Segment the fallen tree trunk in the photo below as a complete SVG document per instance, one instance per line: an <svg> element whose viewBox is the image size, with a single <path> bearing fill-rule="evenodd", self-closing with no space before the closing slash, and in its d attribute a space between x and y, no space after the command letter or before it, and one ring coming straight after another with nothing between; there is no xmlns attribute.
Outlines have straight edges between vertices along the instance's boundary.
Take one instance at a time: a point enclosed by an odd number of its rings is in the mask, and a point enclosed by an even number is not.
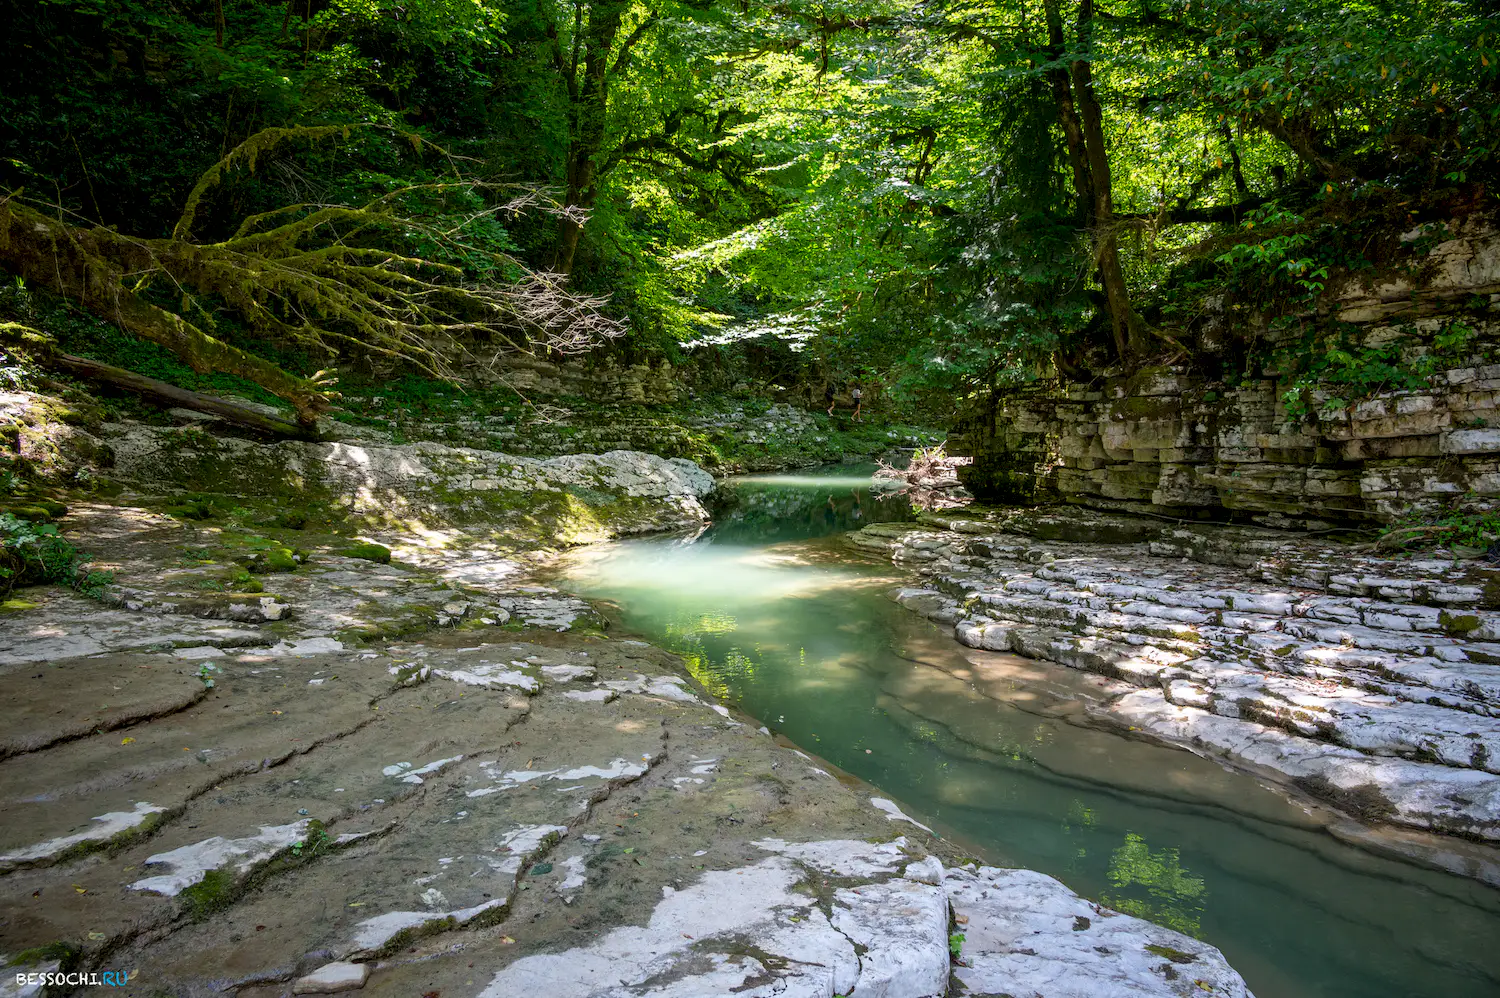
<svg viewBox="0 0 1500 998"><path fill-rule="evenodd" d="M314 441L320 439L314 427L266 414L252 408L223 399L180 388L165 382L93 360L68 354L53 354L50 359L54 364L80 376L120 387L167 404L210 414L275 436Z"/></svg>

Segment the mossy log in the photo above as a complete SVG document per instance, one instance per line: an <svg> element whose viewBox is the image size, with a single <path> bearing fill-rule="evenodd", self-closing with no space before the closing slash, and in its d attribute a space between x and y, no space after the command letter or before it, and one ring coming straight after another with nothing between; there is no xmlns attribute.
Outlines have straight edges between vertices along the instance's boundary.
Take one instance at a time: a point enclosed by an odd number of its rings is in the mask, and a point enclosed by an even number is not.
<svg viewBox="0 0 1500 998"><path fill-rule="evenodd" d="M12 199L0 202L0 259L29 281L70 298L123 329L166 348L199 373L222 372L234 374L258 384L296 406L300 422L311 426L324 400L316 384L286 372L274 364L209 335L184 318L146 301L125 285L126 274L140 274L155 269L151 241L131 240L103 227L81 228L49 217Z"/></svg>
<svg viewBox="0 0 1500 998"><path fill-rule="evenodd" d="M283 419L219 398L183 389L165 382L93 360L65 354L57 354L50 357L53 363L76 375L120 387L164 403L210 414L276 436L307 440L320 439L315 430L303 424Z"/></svg>

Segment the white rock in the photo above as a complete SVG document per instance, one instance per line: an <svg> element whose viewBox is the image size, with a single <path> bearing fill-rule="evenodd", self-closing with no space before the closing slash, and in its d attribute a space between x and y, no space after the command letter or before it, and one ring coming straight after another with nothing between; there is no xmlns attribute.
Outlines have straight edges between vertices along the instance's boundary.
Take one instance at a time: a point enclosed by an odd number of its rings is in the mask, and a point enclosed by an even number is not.
<svg viewBox="0 0 1500 998"><path fill-rule="evenodd" d="M921 860L907 865L903 875L909 880L934 885L941 885L944 875L944 866L936 856L929 856Z"/></svg>
<svg viewBox="0 0 1500 998"><path fill-rule="evenodd" d="M495 899L470 908L440 913L426 912L391 912L369 918L357 924L353 939L343 948L345 957L373 954L389 943L399 934L410 929L417 929L430 923L451 921L460 927L484 912L505 903L500 899Z"/></svg>
<svg viewBox="0 0 1500 998"><path fill-rule="evenodd" d="M954 869L947 874L945 886L955 914L968 920L963 926L962 963L953 972L971 993L1045 994L1049 998L1193 998L1209 995L1251 998L1246 985L1214 947L1160 926L1094 906L1054 879L1032 871L982 868L975 872Z"/></svg>
<svg viewBox="0 0 1500 998"><path fill-rule="evenodd" d="M370 968L367 964L343 962L336 962L327 964L310 974L296 980L292 987L292 994L332 994L344 991L362 988L370 975Z"/></svg>
<svg viewBox="0 0 1500 998"><path fill-rule="evenodd" d="M505 858L495 863L495 868L505 873L517 873L533 854L552 836L565 836L568 830L565 826L555 825L524 825L511 830L502 836L498 845L500 851L507 854Z"/></svg>
<svg viewBox="0 0 1500 998"><path fill-rule="evenodd" d="M585 857L576 855L565 858L561 861L560 865L565 875L563 880L558 884L557 889L559 893L570 894L585 886L587 869Z"/></svg>
<svg viewBox="0 0 1500 998"><path fill-rule="evenodd" d="M200 646L196 647L178 649L173 652L174 657L190 660L197 660L222 657L228 654L218 647L210 646Z"/></svg>
<svg viewBox="0 0 1500 998"><path fill-rule="evenodd" d="M506 998L528 994L559 998L601 998L622 993L695 998L722 994L827 996L850 993L858 980L858 961L849 939L832 928L809 896L790 890L805 874L786 857L775 856L748 868L704 873L697 882L680 890L667 890L645 926L623 926L612 930L586 947L523 957L498 972L480 998ZM740 956L746 943L792 963L779 971ZM647 980L673 981L661 991L643 988ZM735 992L758 977L759 988Z"/></svg>
<svg viewBox="0 0 1500 998"><path fill-rule="evenodd" d="M466 669L434 669L433 674L462 684L483 687L508 687L517 688L529 692L534 692L540 689L540 683L536 678L523 672L498 665L482 664Z"/></svg>
<svg viewBox="0 0 1500 998"><path fill-rule="evenodd" d="M59 972L61 961L52 960L21 966L6 965L4 974L0 976L0 998L40 998L43 990L43 979L40 975Z"/></svg>
<svg viewBox="0 0 1500 998"><path fill-rule="evenodd" d="M592 666L568 665L553 665L549 666L542 666L540 670L545 677L557 682L570 682L576 680L592 680L596 674L596 669Z"/></svg>
<svg viewBox="0 0 1500 998"><path fill-rule="evenodd" d="M343 644L335 639L324 637L314 637L291 642L283 641L267 650L267 654L278 656L306 657L340 652L344 650Z"/></svg>
<svg viewBox="0 0 1500 998"><path fill-rule="evenodd" d="M145 802L137 802L132 812L111 812L89 819L95 823L83 832L46 841L0 856L0 871L55 856L83 843L107 841L116 835L138 826L151 815L164 812L165 808Z"/></svg>
<svg viewBox="0 0 1500 998"><path fill-rule="evenodd" d="M144 862L143 867L168 867L171 872L142 879L129 885L131 889L173 896L201 881L209 871L230 867L240 873L248 872L257 865L304 838L310 821L302 820L288 825L276 826L261 826L258 834L236 839L228 839L218 836L149 857Z"/></svg>
<svg viewBox="0 0 1500 998"><path fill-rule="evenodd" d="M620 695L618 691L611 689L592 689L590 690L570 690L563 693L564 698L580 702L588 702L605 703L615 700Z"/></svg>
<svg viewBox="0 0 1500 998"><path fill-rule="evenodd" d="M883 798L871 798L870 803L876 809L886 813L888 820L909 822L915 826L931 833L932 829L904 814L894 802Z"/></svg>
<svg viewBox="0 0 1500 998"><path fill-rule="evenodd" d="M950 961L948 947L948 901L943 888L899 879L883 883L836 891L832 925L850 939L860 952L860 971L855 994L872 998L911 998L946 995Z"/></svg>
<svg viewBox="0 0 1500 998"><path fill-rule="evenodd" d="M702 703L700 699L683 688L686 681L677 676L657 676L648 678L641 673L630 679L605 681L602 685L618 691L656 696L670 700L693 703ZM727 709L722 712L727 717Z"/></svg>
<svg viewBox="0 0 1500 998"><path fill-rule="evenodd" d="M829 840L789 843L781 839L754 840L753 845L763 850L787 856L823 872L845 877L868 877L895 872L902 863L907 840L902 836L890 842L874 843L858 840Z"/></svg>

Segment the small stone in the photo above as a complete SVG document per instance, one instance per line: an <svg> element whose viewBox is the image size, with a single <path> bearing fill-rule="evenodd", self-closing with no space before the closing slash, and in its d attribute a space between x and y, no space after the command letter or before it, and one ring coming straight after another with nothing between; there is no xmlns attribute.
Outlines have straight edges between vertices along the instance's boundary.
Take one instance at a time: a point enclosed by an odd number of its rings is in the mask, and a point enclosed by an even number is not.
<svg viewBox="0 0 1500 998"><path fill-rule="evenodd" d="M344 991L362 988L369 977L370 969L368 965L346 962L336 962L325 965L312 973L297 980L292 987L292 994L332 994Z"/></svg>

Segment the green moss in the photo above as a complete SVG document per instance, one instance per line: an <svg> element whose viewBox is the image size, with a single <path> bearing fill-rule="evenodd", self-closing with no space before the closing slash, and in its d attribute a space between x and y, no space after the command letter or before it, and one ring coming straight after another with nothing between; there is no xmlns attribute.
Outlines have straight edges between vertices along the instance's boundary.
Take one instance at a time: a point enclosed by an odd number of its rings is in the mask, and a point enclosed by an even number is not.
<svg viewBox="0 0 1500 998"><path fill-rule="evenodd" d="M242 593L264 593L264 585L247 570L242 569L231 573L226 581L225 586L228 591Z"/></svg>
<svg viewBox="0 0 1500 998"><path fill-rule="evenodd" d="M237 884L233 875L226 869L209 870L199 882L186 888L178 895L184 906L184 914L191 919L200 920L229 906L237 896Z"/></svg>
<svg viewBox="0 0 1500 998"><path fill-rule="evenodd" d="M422 672L423 666L419 664L413 664L399 667L395 675L395 682L397 686L404 686L418 680Z"/></svg>
<svg viewBox="0 0 1500 998"><path fill-rule="evenodd" d="M32 522L47 522L54 518L44 507L34 504L9 505L0 511L10 514L20 519Z"/></svg>
<svg viewBox="0 0 1500 998"><path fill-rule="evenodd" d="M9 612L22 612L37 609L40 605L24 598L14 597L0 602L0 611Z"/></svg>
<svg viewBox="0 0 1500 998"><path fill-rule="evenodd" d="M343 556L377 562L383 564L389 564L391 557L391 552L389 548L379 544L367 542L358 544L340 552Z"/></svg>
<svg viewBox="0 0 1500 998"><path fill-rule="evenodd" d="M1439 624L1450 636L1463 636L1481 627L1481 620L1475 615L1463 615L1451 614L1446 611L1439 611Z"/></svg>
<svg viewBox="0 0 1500 998"><path fill-rule="evenodd" d="M285 573L294 571L308 559L305 553L291 549L280 547L272 547L255 553L248 560L247 567L249 572L257 574Z"/></svg>
<svg viewBox="0 0 1500 998"><path fill-rule="evenodd" d="M1147 951L1178 964L1186 964L1196 962L1197 958L1194 954L1189 953L1164 945L1152 944L1145 947Z"/></svg>
<svg viewBox="0 0 1500 998"><path fill-rule="evenodd" d="M429 631L437 626L438 608L423 604L409 604L400 608L396 614L385 619L363 622L335 632L334 638L346 644L358 644L397 639Z"/></svg>
<svg viewBox="0 0 1500 998"><path fill-rule="evenodd" d="M76 967L80 954L79 948L74 944L64 941L58 941L41 946L25 949L10 957L5 966L12 967L34 966L54 961L58 961L60 971L69 972Z"/></svg>

